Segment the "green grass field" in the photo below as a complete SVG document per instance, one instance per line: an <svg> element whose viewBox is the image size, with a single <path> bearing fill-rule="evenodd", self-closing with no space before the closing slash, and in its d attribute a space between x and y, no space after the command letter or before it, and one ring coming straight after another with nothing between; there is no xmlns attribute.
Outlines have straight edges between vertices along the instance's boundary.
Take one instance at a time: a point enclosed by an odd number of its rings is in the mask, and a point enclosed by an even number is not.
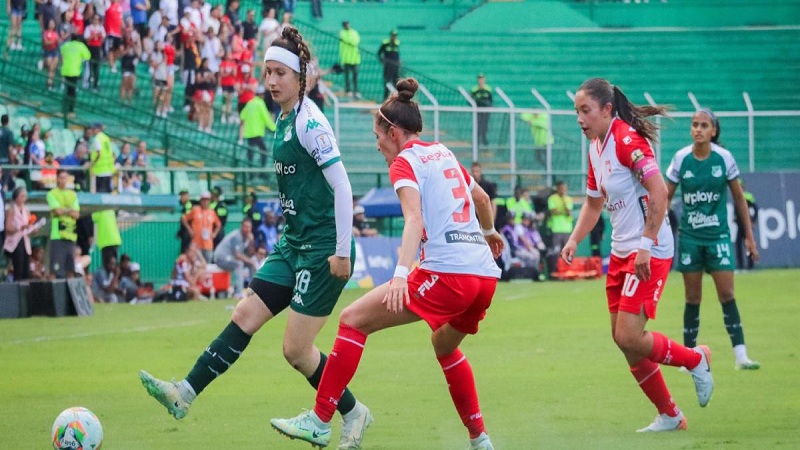
<svg viewBox="0 0 800 450"><path fill-rule="evenodd" d="M468 339L462 347L475 372L485 421L496 447L501 450L634 448L703 449L800 448L800 377L798 370L798 292L800 271L776 270L737 275L737 294L751 356L763 363L760 372L737 372L710 279L706 280L700 341L711 345L716 388L711 404L705 409L698 407L690 377L666 366L663 371L676 401L688 416L689 431L654 435L640 435L633 431L650 423L656 412L638 388L610 337L602 280L587 282L501 284L479 335ZM177 422L145 392L136 376L142 367L161 378L182 378L208 343L229 322L231 300L184 304L100 305L92 318L38 318L0 321L0 408L3 412L1 448L48 449L50 427L57 414L68 406L87 406L100 417L105 433L104 449L303 449L309 444L289 440L270 429L268 418L293 416L314 404L314 391L284 362L280 347L286 318L280 317L261 330L237 364L200 396L185 419ZM371 408L376 420L365 439L364 449L467 449L466 433L451 403L443 377L430 348L428 327L420 323L372 335L351 389ZM648 327L682 340L682 283L679 274L673 274L660 305L658 320ZM316 342L325 351L330 350L336 325L332 319ZM359 291L346 291L339 307L357 298ZM332 443L338 442L338 416Z"/></svg>

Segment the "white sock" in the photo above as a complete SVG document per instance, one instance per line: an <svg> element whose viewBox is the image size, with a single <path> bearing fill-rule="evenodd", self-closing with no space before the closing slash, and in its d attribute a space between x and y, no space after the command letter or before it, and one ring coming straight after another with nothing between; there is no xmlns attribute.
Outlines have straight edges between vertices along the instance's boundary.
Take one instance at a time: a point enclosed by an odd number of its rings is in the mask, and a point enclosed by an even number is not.
<svg viewBox="0 0 800 450"><path fill-rule="evenodd" d="M736 361L739 362L748 361L749 359L747 356L746 346L744 344L740 344L733 347L733 349L735 356Z"/></svg>
<svg viewBox="0 0 800 450"><path fill-rule="evenodd" d="M195 399L197 395L194 390L192 386L185 379L178 383L179 391L183 400L188 403L192 403L194 399Z"/></svg>
<svg viewBox="0 0 800 450"><path fill-rule="evenodd" d="M471 437L470 441L472 445L475 445L483 441L484 438L488 438L488 435L484 432L482 432L478 437L473 439Z"/></svg>

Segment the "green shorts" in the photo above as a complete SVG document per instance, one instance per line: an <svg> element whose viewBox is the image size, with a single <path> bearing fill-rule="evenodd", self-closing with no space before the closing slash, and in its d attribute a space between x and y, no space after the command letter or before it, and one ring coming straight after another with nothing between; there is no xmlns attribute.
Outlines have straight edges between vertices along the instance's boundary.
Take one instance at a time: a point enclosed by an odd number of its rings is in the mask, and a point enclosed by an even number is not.
<svg viewBox="0 0 800 450"><path fill-rule="evenodd" d="M727 239L700 243L685 239L679 239L678 258L678 271L683 272L699 272L734 271L734 262L732 256L732 243Z"/></svg>
<svg viewBox="0 0 800 450"><path fill-rule="evenodd" d="M275 247L273 251L258 270L255 277L261 280L288 287L293 286L293 293L290 304L292 309L305 315L320 317L325 317L330 315L336 304L341 293L347 282L331 275L328 259L334 251L296 251L281 241ZM354 240L351 244L351 274L355 263L355 245Z"/></svg>

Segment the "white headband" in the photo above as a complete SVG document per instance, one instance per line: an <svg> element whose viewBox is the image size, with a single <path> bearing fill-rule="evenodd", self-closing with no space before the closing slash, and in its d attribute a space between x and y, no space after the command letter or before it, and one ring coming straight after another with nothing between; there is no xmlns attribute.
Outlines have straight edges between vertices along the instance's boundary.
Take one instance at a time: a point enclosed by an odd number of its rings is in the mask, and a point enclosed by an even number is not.
<svg viewBox="0 0 800 450"><path fill-rule="evenodd" d="M298 73L300 73L300 58L290 51L278 46L270 46L266 52L264 62L271 61L276 61L281 63Z"/></svg>

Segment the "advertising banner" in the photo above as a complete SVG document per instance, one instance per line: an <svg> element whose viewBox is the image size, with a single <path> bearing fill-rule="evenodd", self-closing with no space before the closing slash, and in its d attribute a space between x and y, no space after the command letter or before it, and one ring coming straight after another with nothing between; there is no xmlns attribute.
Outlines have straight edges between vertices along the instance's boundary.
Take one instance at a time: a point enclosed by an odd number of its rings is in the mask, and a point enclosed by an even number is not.
<svg viewBox="0 0 800 450"><path fill-rule="evenodd" d="M381 285L391 279L397 262L399 245L402 240L398 237L367 237L365 238L356 238L356 258L353 275L348 283L347 288L370 288Z"/></svg>
<svg viewBox="0 0 800 450"><path fill-rule="evenodd" d="M745 190L753 194L758 208L758 217L754 232L761 259L755 267L800 267L800 172L778 172L776 173L752 173L744 174ZM729 217L732 224L734 215L733 205L729 203ZM736 225L731 225L732 236L736 235Z"/></svg>

